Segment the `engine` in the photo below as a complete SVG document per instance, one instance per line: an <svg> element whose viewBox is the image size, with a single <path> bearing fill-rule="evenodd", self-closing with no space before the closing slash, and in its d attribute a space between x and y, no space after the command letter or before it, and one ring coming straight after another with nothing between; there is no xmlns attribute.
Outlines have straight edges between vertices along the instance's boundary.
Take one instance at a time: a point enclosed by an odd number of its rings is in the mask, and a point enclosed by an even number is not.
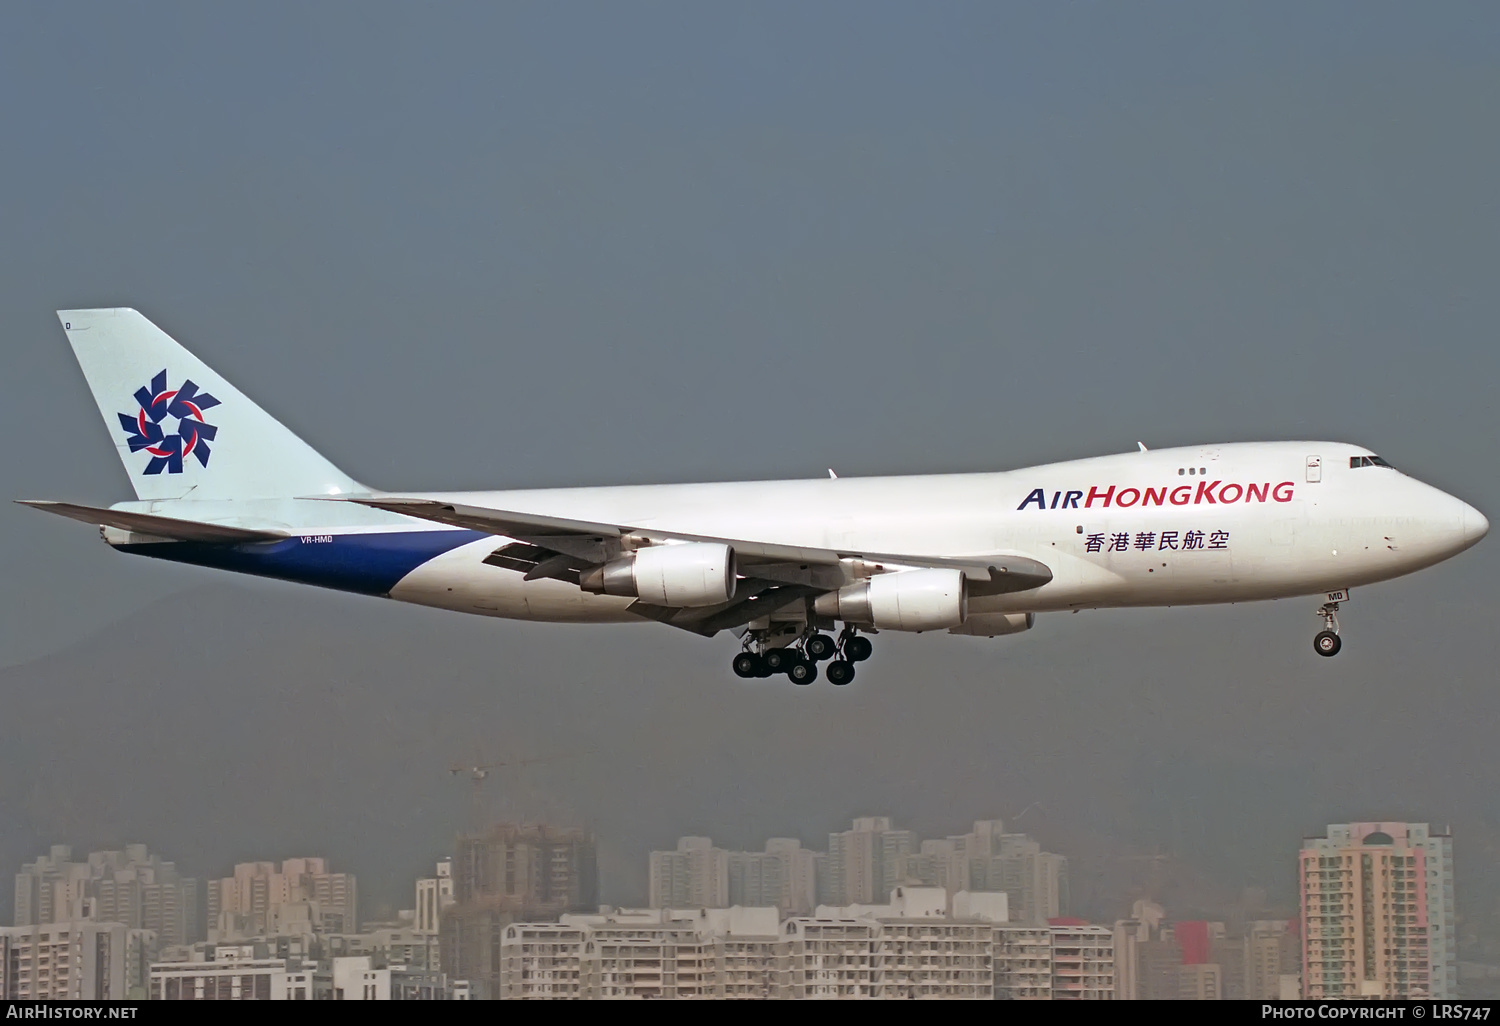
<svg viewBox="0 0 1500 1026"><path fill-rule="evenodd" d="M967 609L964 572L960 570L935 568L903 571L875 576L865 581L820 596L815 600L814 609L818 615L875 628L916 632L957 627L965 622Z"/></svg>
<svg viewBox="0 0 1500 1026"><path fill-rule="evenodd" d="M694 542L645 547L611 562L580 572L580 588L591 593L638 597L646 603L676 607L709 606L731 601L735 595L737 583L736 559L732 547L724 544Z"/></svg>
<svg viewBox="0 0 1500 1026"><path fill-rule="evenodd" d="M950 628L949 632L953 634L983 637L992 637L1022 632L1031 628L1035 621L1035 613L982 613L968 617L961 626Z"/></svg>

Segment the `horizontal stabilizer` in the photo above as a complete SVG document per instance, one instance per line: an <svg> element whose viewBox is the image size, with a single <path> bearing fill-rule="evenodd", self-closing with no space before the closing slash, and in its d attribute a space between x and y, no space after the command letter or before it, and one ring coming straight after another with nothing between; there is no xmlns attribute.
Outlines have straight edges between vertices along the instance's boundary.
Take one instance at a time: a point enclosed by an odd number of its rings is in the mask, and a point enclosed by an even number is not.
<svg viewBox="0 0 1500 1026"><path fill-rule="evenodd" d="M86 523L168 539L215 543L240 543L282 540L288 536L281 532L248 529L224 525L190 521L167 517L58 502L34 500L15 500L20 504Z"/></svg>

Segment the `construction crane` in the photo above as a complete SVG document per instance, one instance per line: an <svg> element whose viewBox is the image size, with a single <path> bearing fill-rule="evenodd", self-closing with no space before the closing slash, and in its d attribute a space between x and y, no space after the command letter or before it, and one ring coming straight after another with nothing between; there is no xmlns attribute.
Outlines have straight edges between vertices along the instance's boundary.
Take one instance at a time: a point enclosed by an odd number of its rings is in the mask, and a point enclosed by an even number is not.
<svg viewBox="0 0 1500 1026"><path fill-rule="evenodd" d="M556 753L534 757L494 759L487 762L481 762L477 759L467 763L455 763L449 766L450 775L468 774L472 786L470 816L472 829L478 830L483 828L482 800L481 787L491 772L506 769L520 769L537 764L577 758L590 752L576 753Z"/></svg>

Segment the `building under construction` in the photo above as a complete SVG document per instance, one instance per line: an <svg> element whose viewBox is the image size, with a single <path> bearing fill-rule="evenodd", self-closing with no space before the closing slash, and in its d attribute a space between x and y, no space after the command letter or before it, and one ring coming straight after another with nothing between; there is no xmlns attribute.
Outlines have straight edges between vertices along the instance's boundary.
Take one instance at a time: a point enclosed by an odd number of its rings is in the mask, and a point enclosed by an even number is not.
<svg viewBox="0 0 1500 1026"><path fill-rule="evenodd" d="M498 997L501 965L501 939L504 928L514 922L553 920L567 912L595 912L598 908L598 871L595 839L586 831L540 825L500 823L485 831L459 836L453 867L455 904L444 910L441 923L441 963L450 978L470 980L479 998Z"/></svg>

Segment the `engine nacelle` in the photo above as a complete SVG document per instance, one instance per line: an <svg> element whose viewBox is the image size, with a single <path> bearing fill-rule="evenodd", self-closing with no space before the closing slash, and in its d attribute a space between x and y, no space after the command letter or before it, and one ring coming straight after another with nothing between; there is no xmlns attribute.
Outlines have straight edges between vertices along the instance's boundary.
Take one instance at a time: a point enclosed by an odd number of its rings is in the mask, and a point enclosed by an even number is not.
<svg viewBox="0 0 1500 1026"><path fill-rule="evenodd" d="M967 615L967 599L964 574L962 570L935 568L903 571L875 576L867 580L818 597L813 606L817 615L882 629L920 632L956 627L964 623Z"/></svg>
<svg viewBox="0 0 1500 1026"><path fill-rule="evenodd" d="M732 547L724 544L695 542L651 546L639 549L619 559L580 572L580 588L590 593L637 597L646 603L676 607L709 606L732 601L737 585L736 559Z"/></svg>
<svg viewBox="0 0 1500 1026"><path fill-rule="evenodd" d="M951 634L984 637L992 637L1016 633L1031 629L1035 621L1035 613L985 613L972 615L960 626L948 629Z"/></svg>

